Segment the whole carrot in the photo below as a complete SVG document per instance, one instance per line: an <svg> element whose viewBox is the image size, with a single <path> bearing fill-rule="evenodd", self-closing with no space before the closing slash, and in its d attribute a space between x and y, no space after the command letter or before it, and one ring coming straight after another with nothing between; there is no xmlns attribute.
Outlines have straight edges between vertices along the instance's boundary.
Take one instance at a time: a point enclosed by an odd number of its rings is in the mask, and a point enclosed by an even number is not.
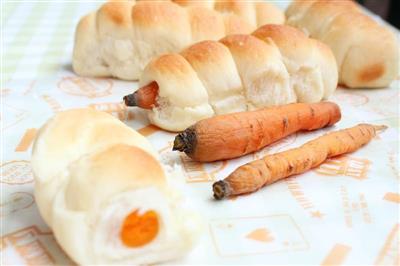
<svg viewBox="0 0 400 266"><path fill-rule="evenodd" d="M176 136L174 143L173 150L183 151L191 158L196 161L204 162L208 162L238 157L259 150L268 145L289 135L301 130L313 130L332 125L339 121L341 117L340 108L335 103L329 102L323 102L310 104L302 103L298 103L269 108L265 108L255 111L236 113L217 116L199 121L195 124Z"/></svg>
<svg viewBox="0 0 400 266"><path fill-rule="evenodd" d="M386 129L386 126L377 126L366 124L360 124L354 127L330 133L308 142L300 147L275 154L269 155L239 167L226 178L213 184L214 197L219 200L229 196L250 193L255 191L265 186L290 176L302 173L323 163L326 159L343 154L353 152L369 142L375 136L377 131Z"/></svg>

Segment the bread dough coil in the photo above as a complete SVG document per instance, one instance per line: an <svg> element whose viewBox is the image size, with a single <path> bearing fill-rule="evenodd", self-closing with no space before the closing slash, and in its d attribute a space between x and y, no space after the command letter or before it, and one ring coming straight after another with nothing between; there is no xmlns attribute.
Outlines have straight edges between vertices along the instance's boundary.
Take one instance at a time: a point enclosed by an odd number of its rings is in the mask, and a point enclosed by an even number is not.
<svg viewBox="0 0 400 266"><path fill-rule="evenodd" d="M164 129L172 131L181 131L200 120L215 115L250 110L295 102L317 102L328 98L336 88L338 79L338 73L335 59L329 47L318 41L309 38L300 31L292 27L280 25L264 25L250 35L230 35L218 41L203 41L186 48L180 53L165 54L153 59L145 68L138 85L142 87L155 82L158 86L158 94L157 103L148 113L149 118L152 123Z"/></svg>
<svg viewBox="0 0 400 266"><path fill-rule="evenodd" d="M198 234L199 225L195 215L184 207L183 198L170 184L171 179L182 179L183 175L177 170L167 170L158 160L157 156L147 139L109 114L91 109L74 109L58 113L41 128L35 141L31 159L35 182L35 199L40 212L47 225L51 228L57 241L66 253L78 264L92 265L96 264L107 265L111 264L128 265L151 264L178 258L190 250ZM152 235L140 234L140 230L152 232ZM131 228L123 229L127 220Z"/></svg>
<svg viewBox="0 0 400 266"><path fill-rule="evenodd" d="M273 5L265 2L233 0L215 1L177 1L181 6L170 1L110 1L101 6L98 11L87 15L81 19L76 29L73 56L73 69L78 75L96 77L114 77L126 80L137 80L147 63L154 57L164 53L177 52L191 44L204 40L217 40L228 34L249 33L261 25L269 23L282 24L285 20L283 12Z"/></svg>

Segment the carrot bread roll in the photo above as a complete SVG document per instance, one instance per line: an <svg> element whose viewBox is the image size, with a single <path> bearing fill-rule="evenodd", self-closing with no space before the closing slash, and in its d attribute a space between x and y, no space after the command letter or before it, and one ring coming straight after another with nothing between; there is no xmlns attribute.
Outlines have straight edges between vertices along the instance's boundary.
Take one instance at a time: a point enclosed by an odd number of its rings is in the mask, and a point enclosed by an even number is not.
<svg viewBox="0 0 400 266"><path fill-rule="evenodd" d="M41 214L47 224L51 227L58 242L70 257L79 264L147 264L161 262L179 257L189 250L195 241L198 229L196 217L184 208L182 200L170 187L168 181L169 176L179 174L177 171L168 171L158 162L156 154L145 138L108 114L90 109L76 109L58 113L43 126L38 135L33 148L32 165L35 178L35 197Z"/></svg>
<svg viewBox="0 0 400 266"><path fill-rule="evenodd" d="M294 0L285 12L288 18L287 23L300 29L306 33L310 37L320 40L331 48L335 56L337 62L339 73L339 83L352 88L364 88L387 87L398 76L399 68L399 44L395 34L389 28L379 24L370 17L364 14L359 6L354 1L338 0L327 1L325 0Z"/></svg>
<svg viewBox="0 0 400 266"><path fill-rule="evenodd" d="M164 129L172 131L181 131L200 120L211 116L255 109L297 102L311 103L327 99L336 89L338 78L336 61L329 47L319 41L309 38L302 32L292 27L281 25L264 25L250 35L236 34L227 36L218 41L203 41L188 47L179 53L165 54L155 58L145 67L139 83L140 88L135 92L124 97L125 105L130 106L137 106L144 109L148 109L148 115L151 122Z"/></svg>
<svg viewBox="0 0 400 266"><path fill-rule="evenodd" d="M205 40L217 40L229 34L248 34L259 26L269 23L283 24L285 20L283 12L274 6L265 2L232 0L216 1L176 1L177 3L165 0L149 0L147 1L110 1L101 6L97 11L89 14L81 19L76 29L73 59L73 69L78 75L101 77L110 76L128 80L137 80L148 62L154 57L166 53L177 52L194 43Z"/></svg>

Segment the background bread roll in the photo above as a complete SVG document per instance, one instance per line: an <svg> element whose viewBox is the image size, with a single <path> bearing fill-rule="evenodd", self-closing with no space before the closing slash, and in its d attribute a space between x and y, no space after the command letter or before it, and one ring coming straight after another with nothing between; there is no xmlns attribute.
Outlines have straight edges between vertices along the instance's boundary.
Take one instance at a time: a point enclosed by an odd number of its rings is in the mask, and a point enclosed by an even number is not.
<svg viewBox="0 0 400 266"><path fill-rule="evenodd" d="M114 1L108 2L101 6L99 10L82 18L76 29L73 57L73 69L78 75L100 77L111 76L128 80L137 80L144 68L151 58L164 53L179 51L191 44L204 40L217 40L228 34L234 34L249 33L258 26L267 23L274 23L279 24L284 23L284 14L271 4L252 1L240 1L236 0L220 1L178 1L183 7L170 1Z"/></svg>
<svg viewBox="0 0 400 266"><path fill-rule="evenodd" d="M204 41L193 45L182 51L180 55L176 54L169 54L154 58L145 69L140 81L140 87L157 86L158 96L155 101L152 109L147 112L152 123L164 129L172 131L180 131L185 129L201 119L215 115L255 109L275 105L285 104L295 102L317 102L328 98L336 88L338 79L336 61L329 47L316 40L310 39L302 32L292 27L280 25L266 25L261 27L251 35L230 35L218 41Z"/></svg>
<svg viewBox="0 0 400 266"><path fill-rule="evenodd" d="M309 36L320 40L326 44L332 49L339 67L339 82L344 85L353 88L363 87L367 88L382 87L388 86L397 76L399 71L399 45L395 35L390 29L381 25L363 13L357 4L351 1L313 1L295 0L289 7L286 12L288 19L287 23L302 30Z"/></svg>
<svg viewBox="0 0 400 266"><path fill-rule="evenodd" d="M32 155L32 165L35 178L35 196L41 215L54 232L55 237L61 246L74 261L80 264L147 264L169 260L181 256L190 249L197 235L196 221L193 215L183 207L181 199L171 195L176 194L169 186L168 179L170 175L158 161L156 155L145 138L108 114L90 109L76 109L58 113L43 126L36 139ZM150 212L158 225L158 230L153 238L143 244L132 246L122 239L123 225L130 214L138 215L139 219ZM132 233L134 237L141 237Z"/></svg>

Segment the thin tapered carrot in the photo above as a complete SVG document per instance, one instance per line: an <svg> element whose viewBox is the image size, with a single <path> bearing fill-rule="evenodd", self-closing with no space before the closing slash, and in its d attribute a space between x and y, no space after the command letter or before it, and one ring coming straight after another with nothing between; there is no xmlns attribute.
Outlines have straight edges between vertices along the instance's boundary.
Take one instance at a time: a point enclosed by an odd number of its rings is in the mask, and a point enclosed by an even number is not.
<svg viewBox="0 0 400 266"><path fill-rule="evenodd" d="M367 143L376 135L377 131L383 130L387 128L386 126L377 126L366 124L360 124L354 127L330 133L308 142L300 147L275 154L268 155L261 159L253 161L238 168L226 178L213 184L214 197L217 199L222 199L229 196L237 195L254 192L263 187L290 176L302 173L323 163L326 159L355 151Z"/></svg>
<svg viewBox="0 0 400 266"><path fill-rule="evenodd" d="M191 158L196 161L207 162L235 158L259 150L268 145L289 135L301 130L314 130L335 124L341 117L340 108L335 103L329 102L322 102L309 104L301 103L290 104L277 107L265 108L256 111L236 113L217 116L199 121L194 125L190 127L176 137L174 143L173 150L183 151Z"/></svg>
<svg viewBox="0 0 400 266"><path fill-rule="evenodd" d="M151 109L155 106L157 106L157 102L156 100L158 96L158 92L159 88L157 83L155 82L151 82L151 83L145 86L140 88L135 92L131 94L124 96L123 99L125 103L125 105L130 106L136 106L145 109Z"/></svg>

